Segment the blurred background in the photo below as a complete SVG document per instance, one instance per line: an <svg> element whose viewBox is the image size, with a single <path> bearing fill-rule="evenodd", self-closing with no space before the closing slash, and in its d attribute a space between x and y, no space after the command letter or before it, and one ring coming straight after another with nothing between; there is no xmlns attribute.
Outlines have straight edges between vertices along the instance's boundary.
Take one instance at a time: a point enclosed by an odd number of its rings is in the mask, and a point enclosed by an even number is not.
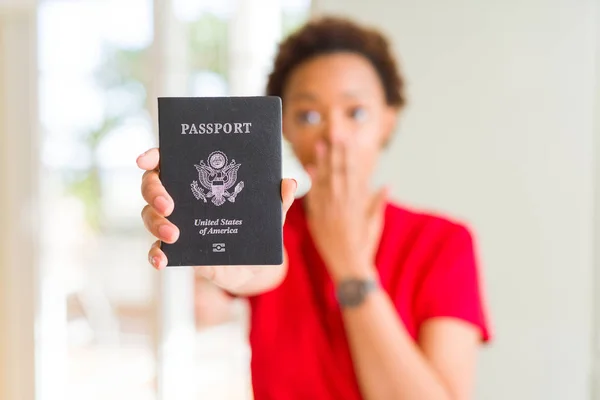
<svg viewBox="0 0 600 400"><path fill-rule="evenodd" d="M139 191L141 172L134 163L138 154L156 145L156 96L262 95L277 43L312 16L324 13L345 15L376 26L391 37L408 84L409 103L397 136L379 168L377 179L391 184L394 198L421 207L446 212L469 221L476 233L496 340L481 353L476 398L485 400L530 399L551 400L600 399L600 257L597 249L600 242L600 0L457 0L369 0L0 0L0 353L0 400L94 399L251 399L246 303L229 299L185 268L157 274L145 260L152 238L144 232L140 217L143 202ZM309 184L291 153L285 148L284 176L297 178L301 195Z"/></svg>

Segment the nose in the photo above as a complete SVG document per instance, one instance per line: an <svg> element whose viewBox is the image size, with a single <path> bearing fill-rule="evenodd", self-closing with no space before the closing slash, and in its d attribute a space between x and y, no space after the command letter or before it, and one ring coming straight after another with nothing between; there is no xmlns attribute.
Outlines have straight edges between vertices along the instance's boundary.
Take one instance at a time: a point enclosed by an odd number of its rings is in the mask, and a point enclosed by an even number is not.
<svg viewBox="0 0 600 400"><path fill-rule="evenodd" d="M345 141L347 133L344 124L343 118L339 115L332 113L328 117L324 126L324 138L328 144L337 144L342 143Z"/></svg>

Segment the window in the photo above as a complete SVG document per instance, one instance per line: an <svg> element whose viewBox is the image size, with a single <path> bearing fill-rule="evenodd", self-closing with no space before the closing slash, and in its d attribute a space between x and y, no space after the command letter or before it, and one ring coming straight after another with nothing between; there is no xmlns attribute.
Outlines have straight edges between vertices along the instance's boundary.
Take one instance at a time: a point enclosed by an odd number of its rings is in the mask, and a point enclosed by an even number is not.
<svg viewBox="0 0 600 400"><path fill-rule="evenodd" d="M153 239L144 231L139 215L144 203L139 192L141 173L134 164L138 153L157 145L154 123L156 95L175 94L189 96L261 95L278 40L308 18L309 0L240 0L236 1L148 0L45 0L40 2L38 15L42 180L42 195L44 207L41 310L42 388L40 399L156 399L159 392L165 400L182 398L173 385L186 373L195 377L184 398L250 398L249 351L246 340L247 307L243 301L226 298L215 288L184 270L158 275L146 262L146 253ZM284 174L304 182L301 169L286 148ZM155 60L157 47L173 55L166 70ZM183 341L173 339L172 332L181 332L193 325L193 336ZM178 355L188 355L194 369L186 368ZM189 291L180 289L189 283Z"/></svg>

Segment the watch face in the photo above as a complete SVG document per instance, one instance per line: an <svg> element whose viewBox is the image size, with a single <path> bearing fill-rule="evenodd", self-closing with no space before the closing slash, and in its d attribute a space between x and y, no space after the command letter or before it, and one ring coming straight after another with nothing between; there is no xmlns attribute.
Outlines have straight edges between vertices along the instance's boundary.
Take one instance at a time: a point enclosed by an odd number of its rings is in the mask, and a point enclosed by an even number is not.
<svg viewBox="0 0 600 400"><path fill-rule="evenodd" d="M338 287L338 300L342 306L354 306L360 304L363 300L365 296L366 292L366 282L361 280L347 280L340 283Z"/></svg>

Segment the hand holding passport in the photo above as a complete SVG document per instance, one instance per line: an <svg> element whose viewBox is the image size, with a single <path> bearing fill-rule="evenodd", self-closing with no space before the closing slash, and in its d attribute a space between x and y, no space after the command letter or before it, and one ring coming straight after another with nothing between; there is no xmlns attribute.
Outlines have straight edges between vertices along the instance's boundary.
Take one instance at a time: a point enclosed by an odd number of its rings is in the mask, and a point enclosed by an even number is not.
<svg viewBox="0 0 600 400"><path fill-rule="evenodd" d="M284 264L282 227L285 216L294 198L297 182L281 178L281 101L275 97L224 97L220 98L159 98L159 133L160 149L152 149L138 157L137 165L145 171L142 182L142 194L147 204L142 213L145 226L159 240L152 245L148 259L157 270L169 266L195 266L200 268L200 272L218 285L231 290L240 289L249 281L263 289L284 276L284 268L264 268Z"/></svg>

